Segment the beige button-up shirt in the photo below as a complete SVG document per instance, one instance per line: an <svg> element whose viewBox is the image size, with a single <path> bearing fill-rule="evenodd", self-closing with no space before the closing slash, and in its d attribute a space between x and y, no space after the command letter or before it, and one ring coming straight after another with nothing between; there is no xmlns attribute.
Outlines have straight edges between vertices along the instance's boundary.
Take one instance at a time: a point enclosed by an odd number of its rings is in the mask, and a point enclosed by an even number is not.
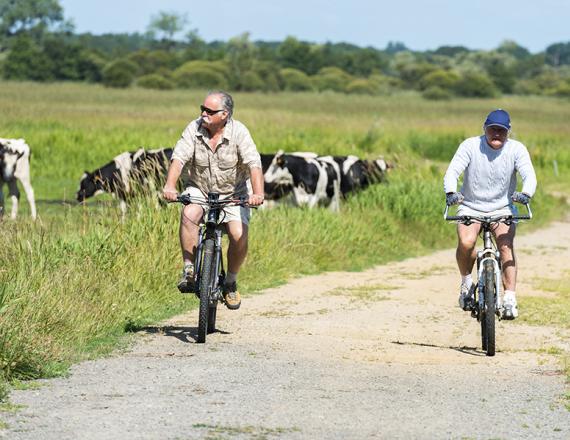
<svg viewBox="0 0 570 440"><path fill-rule="evenodd" d="M208 131L201 125L201 118L191 122L184 130L181 137L174 148L172 158L180 161L183 165L182 177L186 186L195 186L205 194L209 192L217 192L221 195L228 195L234 193L247 194L246 183L250 176L250 169L256 167L261 168L261 160L255 144L247 128L237 120L229 119L224 128L223 135L214 152L208 145L210 138Z"/></svg>

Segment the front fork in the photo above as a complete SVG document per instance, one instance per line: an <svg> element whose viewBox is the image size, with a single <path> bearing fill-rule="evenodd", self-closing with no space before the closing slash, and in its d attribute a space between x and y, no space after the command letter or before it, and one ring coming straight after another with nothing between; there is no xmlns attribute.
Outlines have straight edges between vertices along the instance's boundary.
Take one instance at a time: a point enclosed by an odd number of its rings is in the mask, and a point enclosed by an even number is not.
<svg viewBox="0 0 570 440"><path fill-rule="evenodd" d="M219 226L215 231L215 259L214 272L217 276L216 284L214 286L214 297L216 301L222 298L221 291L221 286L223 286L225 275L223 266L222 251L222 231Z"/></svg>
<svg viewBox="0 0 570 440"><path fill-rule="evenodd" d="M477 255L477 261L478 283L477 289L479 294L478 297L478 303L479 311L484 310L484 276L483 272L486 261L491 261L494 267L496 294L495 300L496 312L499 317L501 316L502 306L501 286L502 286L501 274L500 257L499 251L495 251L489 248L478 252ZM485 258L484 255L488 255Z"/></svg>

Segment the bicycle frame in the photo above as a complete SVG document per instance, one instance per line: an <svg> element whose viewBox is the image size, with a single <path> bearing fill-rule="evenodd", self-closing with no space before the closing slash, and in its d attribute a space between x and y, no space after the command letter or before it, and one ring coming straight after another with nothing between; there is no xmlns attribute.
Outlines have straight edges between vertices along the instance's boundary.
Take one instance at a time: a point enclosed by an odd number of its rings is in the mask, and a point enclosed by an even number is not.
<svg viewBox="0 0 570 440"><path fill-rule="evenodd" d="M483 292L483 272L486 261L491 261L494 267L496 294L495 303L497 316L501 317L502 305L501 291L502 283L502 265L500 259L500 254L493 239L491 228L491 223L486 223L482 223L482 229L481 233L483 237L483 250L477 251L477 293ZM484 296L479 293L478 300L479 310L484 309ZM480 320L480 313L477 314L477 319Z"/></svg>
<svg viewBox="0 0 570 440"><path fill-rule="evenodd" d="M215 193L208 193L208 206L212 207L204 212L203 222L200 226L198 241L195 258L195 272L197 275L196 286L200 285L201 268L203 256L203 245L206 239L212 237L215 239L215 256L213 273L218 275L218 279L214 281L212 290L209 294L210 300L210 305L214 305L216 301L221 300L221 287L225 278L225 272L223 267L222 248L222 239L223 231L219 223L220 214L222 210L221 206L217 206L219 202L219 194Z"/></svg>

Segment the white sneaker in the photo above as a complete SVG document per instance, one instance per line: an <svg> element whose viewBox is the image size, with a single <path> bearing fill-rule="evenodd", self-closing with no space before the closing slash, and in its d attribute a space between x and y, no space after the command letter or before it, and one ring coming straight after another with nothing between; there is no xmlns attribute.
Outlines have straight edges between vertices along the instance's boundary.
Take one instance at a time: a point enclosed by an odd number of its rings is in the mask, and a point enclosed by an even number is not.
<svg viewBox="0 0 570 440"><path fill-rule="evenodd" d="M474 284L468 286L462 283L460 289L459 300L458 298L459 307L465 311L471 310L473 304L474 294Z"/></svg>
<svg viewBox="0 0 570 440"><path fill-rule="evenodd" d="M503 303L503 319L508 320L512 320L518 317L518 311L516 298L514 294L504 294Z"/></svg>

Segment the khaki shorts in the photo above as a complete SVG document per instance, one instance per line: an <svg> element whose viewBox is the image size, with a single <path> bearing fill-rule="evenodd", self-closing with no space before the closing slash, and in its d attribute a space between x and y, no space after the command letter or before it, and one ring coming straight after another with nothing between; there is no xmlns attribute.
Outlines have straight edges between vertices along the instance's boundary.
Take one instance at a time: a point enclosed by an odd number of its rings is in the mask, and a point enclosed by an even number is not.
<svg viewBox="0 0 570 440"><path fill-rule="evenodd" d="M239 221L244 224L248 226L251 214L251 209L246 207L238 206L226 206L220 216L220 223L227 223L231 221ZM207 194L205 194L199 189L195 187L189 186L181 193L185 195L189 194L191 198L195 198L200 201L207 201ZM230 196L221 196L220 200L226 199Z"/></svg>

